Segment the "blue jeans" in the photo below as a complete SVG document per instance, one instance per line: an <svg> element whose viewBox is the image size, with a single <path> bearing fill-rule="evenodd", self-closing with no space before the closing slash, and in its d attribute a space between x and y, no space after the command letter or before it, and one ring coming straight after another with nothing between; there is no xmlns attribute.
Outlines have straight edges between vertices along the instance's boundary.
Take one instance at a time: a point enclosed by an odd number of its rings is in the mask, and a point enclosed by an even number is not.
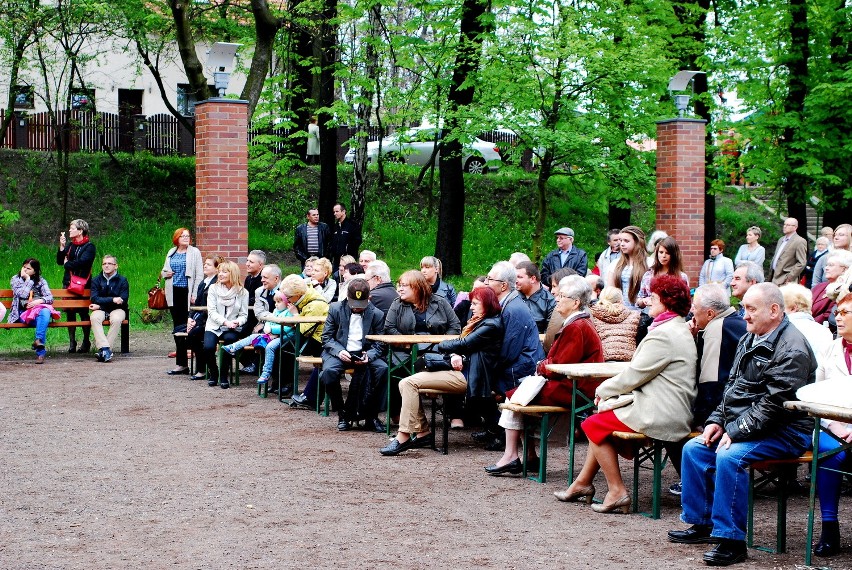
<svg viewBox="0 0 852 570"><path fill-rule="evenodd" d="M51 320L51 313L50 308L46 307L40 310L35 320L29 323L31 326L35 326L35 340L41 341L42 345L46 344L46 335L49 324ZM37 349L36 353L38 356L42 356L46 355L46 349L44 347Z"/></svg>
<svg viewBox="0 0 852 570"><path fill-rule="evenodd" d="M263 367L259 377L267 380L271 377L277 351L281 343L281 336L269 341L264 349L265 353L265 358ZM253 340L262 335L258 334L253 334L225 347L235 350L240 350L252 344Z"/></svg>
<svg viewBox="0 0 852 570"><path fill-rule="evenodd" d="M712 525L712 536L725 539L744 541L746 537L749 477L748 465L759 460L797 457L810 447L811 433L788 428L780 428L775 435L759 439L732 443L728 449L719 448L714 444L708 447L703 444L700 436L688 441L684 447L681 472L683 489L681 497L683 510L680 520L691 525Z"/></svg>
<svg viewBox="0 0 852 570"><path fill-rule="evenodd" d="M826 469L841 469L849 455L845 450L821 461L816 480L822 521L838 521L838 510L843 474ZM826 433L820 433L819 440L819 452L823 453L835 449L840 446L839 442Z"/></svg>

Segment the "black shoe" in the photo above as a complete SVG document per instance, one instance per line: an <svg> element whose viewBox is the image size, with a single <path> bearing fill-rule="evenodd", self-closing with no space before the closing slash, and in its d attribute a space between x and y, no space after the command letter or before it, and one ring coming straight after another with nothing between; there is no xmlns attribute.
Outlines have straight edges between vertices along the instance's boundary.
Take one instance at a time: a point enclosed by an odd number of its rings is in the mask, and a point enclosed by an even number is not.
<svg viewBox="0 0 852 570"><path fill-rule="evenodd" d="M103 348L102 351L102 361L106 363L111 362L113 355L110 348Z"/></svg>
<svg viewBox="0 0 852 570"><path fill-rule="evenodd" d="M517 457L514 461L502 466L493 465L485 467L485 471L489 474L495 476L505 474L507 473L515 475L522 473L523 467L521 460Z"/></svg>
<svg viewBox="0 0 852 570"><path fill-rule="evenodd" d="M727 566L747 560L747 546L745 541L722 539L720 543L711 550L705 553L703 557L705 564L713 566Z"/></svg>
<svg viewBox="0 0 852 570"><path fill-rule="evenodd" d="M500 437L495 437L485 445L485 450L492 451L505 451L505 439L499 438Z"/></svg>
<svg viewBox="0 0 852 570"><path fill-rule="evenodd" d="M299 408L311 410L315 410L315 407L311 404L308 403L308 398L303 394L296 394L292 396L290 406L294 408Z"/></svg>
<svg viewBox="0 0 852 570"><path fill-rule="evenodd" d="M274 390L269 390L268 389L267 394L275 395L279 395L279 391L278 389L272 389Z"/></svg>
<svg viewBox="0 0 852 570"><path fill-rule="evenodd" d="M387 446L379 450L382 455L387 456L394 456L400 453L409 449L413 446L414 440L415 439L411 438L405 442L401 444L395 437Z"/></svg>
<svg viewBox="0 0 852 570"><path fill-rule="evenodd" d="M821 557L830 557L835 556L840 553L840 540L839 523L836 521L822 521L822 528L819 540L814 549L814 555Z"/></svg>
<svg viewBox="0 0 852 570"><path fill-rule="evenodd" d="M422 436L415 437L410 440L412 443L411 448L418 448L431 447L434 442L434 433L430 432L429 434Z"/></svg>
<svg viewBox="0 0 852 570"><path fill-rule="evenodd" d="M91 345L90 341L86 340L81 343L81 344L77 352L85 354L85 353L89 353L91 349Z"/></svg>
<svg viewBox="0 0 852 570"><path fill-rule="evenodd" d="M206 375L205 373L197 373L191 376L190 375L190 380L194 381L201 380L205 379Z"/></svg>
<svg viewBox="0 0 852 570"><path fill-rule="evenodd" d="M167 374L170 375L185 375L183 374L189 375L189 367L185 367L181 369L173 369L168 371Z"/></svg>
<svg viewBox="0 0 852 570"><path fill-rule="evenodd" d="M75 341L70 341L69 346L68 353L76 353L77 351L77 345Z"/></svg>
<svg viewBox="0 0 852 570"><path fill-rule="evenodd" d="M687 544L712 544L719 543L720 539L711 536L712 526L708 525L694 525L689 528L684 530L672 530L667 533L669 542Z"/></svg>
<svg viewBox="0 0 852 570"><path fill-rule="evenodd" d="M292 385L286 385L277 390L276 389L276 393L279 393L281 397L289 397L293 392L293 390Z"/></svg>
<svg viewBox="0 0 852 570"><path fill-rule="evenodd" d="M98 349L96 353L96 360L99 362L104 362L104 354L103 349Z"/></svg>
<svg viewBox="0 0 852 570"><path fill-rule="evenodd" d="M496 436L497 438L497 433L486 430L474 432L471 435L474 441L478 443L488 443L492 441Z"/></svg>
<svg viewBox="0 0 852 570"><path fill-rule="evenodd" d="M230 386L229 382L227 380L225 381L220 382L219 386L223 389L228 389Z"/></svg>
<svg viewBox="0 0 852 570"><path fill-rule="evenodd" d="M377 418L376 418L371 421L365 421L365 428L374 431L378 433L386 433L387 429L385 424Z"/></svg>
<svg viewBox="0 0 852 570"><path fill-rule="evenodd" d="M527 471L530 472L538 473L540 469L540 457L534 457L532 458L528 458L527 463Z"/></svg>
<svg viewBox="0 0 852 570"><path fill-rule="evenodd" d="M344 419L340 419L337 425L338 432L339 431L348 431L352 428L351 423Z"/></svg>
<svg viewBox="0 0 852 570"><path fill-rule="evenodd" d="M217 386L219 383L219 382L218 378L210 377L208 380L208 386L213 387Z"/></svg>

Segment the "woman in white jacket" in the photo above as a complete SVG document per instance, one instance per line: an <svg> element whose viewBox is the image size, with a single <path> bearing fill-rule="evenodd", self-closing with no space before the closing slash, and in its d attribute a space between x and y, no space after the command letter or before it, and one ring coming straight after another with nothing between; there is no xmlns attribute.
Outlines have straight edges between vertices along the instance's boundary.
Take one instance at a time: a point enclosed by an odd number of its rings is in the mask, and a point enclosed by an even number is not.
<svg viewBox="0 0 852 570"><path fill-rule="evenodd" d="M241 275L239 266L235 262L227 261L218 266L218 282L209 288L207 303L208 315L205 327L204 346L205 357L208 363L209 387L219 384L222 389L229 388L228 374L232 356L227 352L222 352L222 363L224 370L221 375L216 357L218 344L220 340L225 344L232 344L240 338L242 329L247 320L249 305L249 292L242 285L240 279Z"/></svg>

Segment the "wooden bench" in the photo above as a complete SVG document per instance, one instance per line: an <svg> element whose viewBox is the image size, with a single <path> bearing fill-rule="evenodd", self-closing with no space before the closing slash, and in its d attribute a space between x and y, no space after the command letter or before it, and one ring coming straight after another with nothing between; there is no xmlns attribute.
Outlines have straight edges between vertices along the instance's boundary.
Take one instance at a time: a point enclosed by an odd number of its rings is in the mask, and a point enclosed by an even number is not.
<svg viewBox="0 0 852 570"><path fill-rule="evenodd" d="M330 405L330 401L321 384L318 379L317 386L317 400L316 404L317 414L321 413L325 417L329 417ZM300 364L307 364L312 366L319 372L322 366L322 357L306 356L297 356L296 361ZM352 372L347 370L347 374ZM294 394L297 392L294 388Z"/></svg>
<svg viewBox="0 0 852 570"><path fill-rule="evenodd" d="M87 311L90 304L90 290L86 289L84 298L71 293L66 289L52 289L53 301L52 306L60 312L70 309L83 309ZM51 320L49 328L73 328L91 326L91 321L73 321ZM129 322L126 318L121 324L121 342L120 351L125 354L129 352ZM12 289L0 289L0 302L9 310L14 299L14 295ZM8 323L4 322L0 324L0 329L27 328L30 326L22 322L15 323ZM111 324L106 320L102 323L106 326Z"/></svg>
<svg viewBox="0 0 852 570"><path fill-rule="evenodd" d="M786 517L789 494L789 487L796 477L796 471L799 464L811 464L813 457L812 451L806 451L802 456L794 458L756 461L749 466L749 485L747 531L747 544L751 548L775 554L786 552ZM756 492L770 484L774 482L776 489L777 510L776 515L776 543L775 548L756 546L753 539L754 529L754 500ZM755 478L755 472L761 473Z"/></svg>
<svg viewBox="0 0 852 570"><path fill-rule="evenodd" d="M633 471L632 502L632 511L654 519L660 519L661 479L661 475L668 457L663 453L664 443L660 440L655 440L642 433L617 431L612 434L613 438L630 443L634 448ZM639 487L639 473L642 468L653 470L652 490L652 509L650 513L638 511ZM650 468L645 464L649 461L651 462Z"/></svg>
<svg viewBox="0 0 852 570"><path fill-rule="evenodd" d="M516 404L505 402L498 407L502 410L507 410L532 417L540 418L540 443L538 476L530 478L540 483L546 483L547 451L547 442L553 428L550 424L550 417L555 414L557 419L564 414L571 414L571 408L557 406L531 405L523 406ZM523 433L523 440L524 450L522 454L523 458L523 476L528 478L528 470L527 459L534 430L529 428L525 422ZM568 428L573 430L573 425Z"/></svg>
<svg viewBox="0 0 852 570"><path fill-rule="evenodd" d="M431 400L431 423L433 434L432 449L437 452L437 448L434 435L434 431L436 426L436 414L440 411L442 418L442 440L443 446L441 450L442 454L448 455L448 435L450 428L450 423L451 419L448 414L446 405L445 396L458 396L463 395L456 392L450 392L438 389L428 389L422 388L417 391L420 396ZM438 403L439 398L442 401Z"/></svg>

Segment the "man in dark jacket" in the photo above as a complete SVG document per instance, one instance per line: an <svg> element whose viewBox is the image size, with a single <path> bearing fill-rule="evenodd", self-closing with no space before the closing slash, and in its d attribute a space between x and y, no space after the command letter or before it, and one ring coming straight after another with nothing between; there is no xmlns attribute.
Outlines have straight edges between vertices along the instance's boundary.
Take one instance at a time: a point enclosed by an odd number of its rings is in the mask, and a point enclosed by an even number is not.
<svg viewBox="0 0 852 570"><path fill-rule="evenodd" d="M295 229L294 246L294 252L301 265L301 268L304 269L306 259L312 256L321 257L328 257L329 253L331 232L328 225L319 221L319 213L317 208L310 208L306 214L306 223L301 224Z"/></svg>
<svg viewBox="0 0 852 570"><path fill-rule="evenodd" d="M358 260L359 254L359 249L362 242L362 235L360 226L347 217L345 206L340 203L336 203L333 208L333 213L335 221L331 237L331 245L332 267L337 269L341 257L348 254Z"/></svg>
<svg viewBox="0 0 852 570"><path fill-rule="evenodd" d="M127 316L126 309L129 297L129 284L125 277L117 273L118 266L116 258L111 255L104 255L102 262L102 272L92 279L90 294L91 302L88 308L92 311L90 318L97 351L96 355L99 362L110 362L112 358L111 348L118 336L122 322ZM104 333L104 321L108 318L110 322L108 334Z"/></svg>
<svg viewBox="0 0 852 570"><path fill-rule="evenodd" d="M541 276L536 265L528 261L522 261L516 265L516 287L533 318L540 334L545 333L556 306L556 301L553 295L541 285Z"/></svg>
<svg viewBox="0 0 852 570"><path fill-rule="evenodd" d="M541 275L541 282L546 286L550 286L551 276L558 270L564 268L570 268L574 270L581 276L585 276L588 271L588 266L587 253L583 250L574 246L574 232L571 228L563 227L555 231L557 245L557 249L549 252L542 262L540 271Z"/></svg>
<svg viewBox="0 0 852 570"><path fill-rule="evenodd" d="M776 285L769 283L753 285L743 298L748 333L739 341L721 403L708 418L702 435L690 440L684 448L682 464L683 491L681 520L692 525L689 529L668 531L669 541L680 543L718 543L703 556L708 565L726 566L745 560L747 556L746 537L747 501L749 482L748 465L759 460L799 457L810 446L812 423L805 414L785 409L784 402L796 399L796 389L814 381L817 366L815 357L807 341L785 316L783 296Z"/></svg>

